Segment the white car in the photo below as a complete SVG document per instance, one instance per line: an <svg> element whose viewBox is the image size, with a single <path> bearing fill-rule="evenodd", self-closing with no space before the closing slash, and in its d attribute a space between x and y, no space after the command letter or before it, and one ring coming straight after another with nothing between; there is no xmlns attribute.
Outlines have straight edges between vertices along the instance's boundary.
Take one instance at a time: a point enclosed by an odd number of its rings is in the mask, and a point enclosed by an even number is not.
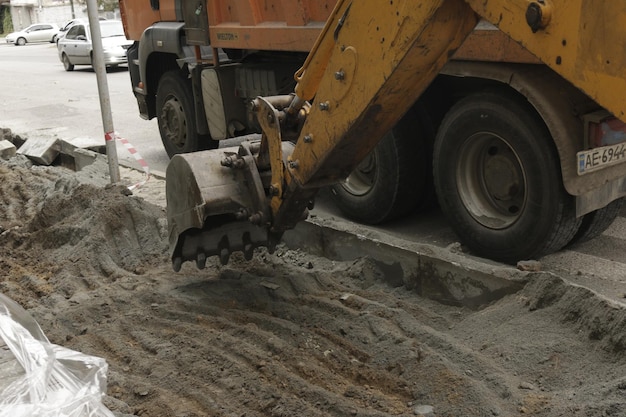
<svg viewBox="0 0 626 417"><path fill-rule="evenodd" d="M54 23L37 23L31 25L20 31L9 33L5 39L7 43L11 43L22 46L29 42L49 42L54 43L59 31L59 27Z"/></svg>
<svg viewBox="0 0 626 417"><path fill-rule="evenodd" d="M73 71L75 65L92 65L93 61L93 50L90 29L88 22L79 22L70 27L65 36L61 37L57 43L58 53L59 59L63 64L66 71ZM105 66L112 67L127 63L126 51L134 42L126 38L124 32L122 22L118 20L103 20L99 21L101 34L101 38L104 54Z"/></svg>
<svg viewBox="0 0 626 417"><path fill-rule="evenodd" d="M59 40L64 37L67 32L73 25L78 24L88 24L88 19L86 18L76 18L70 20L66 22L60 27L59 32L56 38L56 40L57 44ZM99 17L99 20L107 20L107 19L103 17Z"/></svg>

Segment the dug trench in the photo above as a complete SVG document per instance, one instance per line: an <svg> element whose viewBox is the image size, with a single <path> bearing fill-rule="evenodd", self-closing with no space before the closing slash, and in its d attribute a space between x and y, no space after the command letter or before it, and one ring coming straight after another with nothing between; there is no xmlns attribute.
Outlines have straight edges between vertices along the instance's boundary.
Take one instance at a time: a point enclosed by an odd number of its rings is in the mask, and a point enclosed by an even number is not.
<svg viewBox="0 0 626 417"><path fill-rule="evenodd" d="M53 343L106 359L109 365L107 392L102 402L118 416L455 416L626 416L626 311L619 305L553 274L521 272L511 268L480 263L451 251L439 252L426 246L410 247L353 234L317 217L289 234L273 254L258 249L251 262L235 255L225 267L214 259L201 272L188 263L176 274L169 263L163 193L148 191L160 181L154 178L133 196L124 186L106 186L106 167L95 164L78 173L63 168L35 166L20 156L0 163L0 291L27 308Z"/></svg>

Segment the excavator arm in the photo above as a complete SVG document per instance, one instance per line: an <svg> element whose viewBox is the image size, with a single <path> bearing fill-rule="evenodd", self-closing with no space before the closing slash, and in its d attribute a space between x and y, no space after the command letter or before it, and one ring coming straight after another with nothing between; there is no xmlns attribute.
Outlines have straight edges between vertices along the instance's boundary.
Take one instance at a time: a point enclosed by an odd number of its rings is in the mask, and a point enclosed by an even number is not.
<svg viewBox="0 0 626 417"><path fill-rule="evenodd" d="M175 156L167 169L167 198L171 253L174 269L178 270L184 261L195 260L198 267L203 267L207 257L217 255L224 264L232 252L241 250L248 259L255 247L266 246L272 250L284 232L305 218L319 188L345 179L397 122L429 85L481 18L488 20L520 43L550 67L618 117L625 118L626 78L623 73L626 5L586 0L438 0L420 1L398 0L344 1L340 0L301 70L297 71L295 95L259 98L253 100L252 107L263 132L260 142L242 144L239 148L215 150Z"/></svg>

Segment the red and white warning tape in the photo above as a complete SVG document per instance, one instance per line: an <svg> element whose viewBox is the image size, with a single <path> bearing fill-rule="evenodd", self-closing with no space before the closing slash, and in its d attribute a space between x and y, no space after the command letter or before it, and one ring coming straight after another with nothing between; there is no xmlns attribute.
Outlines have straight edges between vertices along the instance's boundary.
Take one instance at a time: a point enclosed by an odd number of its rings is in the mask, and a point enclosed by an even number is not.
<svg viewBox="0 0 626 417"><path fill-rule="evenodd" d="M144 185L150 178L150 171L149 167L147 163L141 156L133 145L124 138L123 138L116 132L105 133L105 141L113 140L117 140L121 142L140 165L147 177L142 181L128 187L131 191L140 187Z"/></svg>

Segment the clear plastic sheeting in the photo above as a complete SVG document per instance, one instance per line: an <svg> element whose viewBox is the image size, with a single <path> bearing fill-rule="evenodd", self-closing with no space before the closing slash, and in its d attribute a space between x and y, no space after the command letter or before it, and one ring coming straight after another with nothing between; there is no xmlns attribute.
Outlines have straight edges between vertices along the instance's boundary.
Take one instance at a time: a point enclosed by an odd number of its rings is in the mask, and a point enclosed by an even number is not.
<svg viewBox="0 0 626 417"><path fill-rule="evenodd" d="M100 402L106 390L106 380L107 364L104 359L87 355L50 343L35 320L19 305L4 295L0 293L0 417L111 417L115 416Z"/></svg>

